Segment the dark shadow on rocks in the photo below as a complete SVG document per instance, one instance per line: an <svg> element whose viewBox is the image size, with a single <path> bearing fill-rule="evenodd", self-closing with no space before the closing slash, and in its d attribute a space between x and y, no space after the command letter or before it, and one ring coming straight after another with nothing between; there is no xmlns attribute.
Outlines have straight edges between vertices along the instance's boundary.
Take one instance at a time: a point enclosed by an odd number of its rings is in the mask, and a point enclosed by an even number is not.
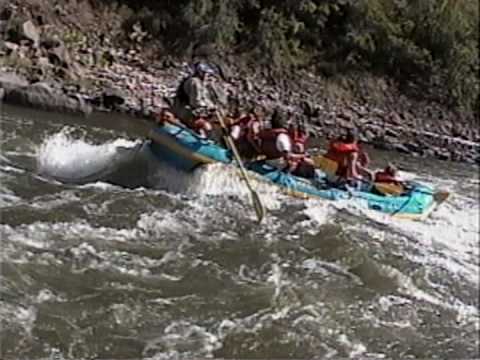
<svg viewBox="0 0 480 360"><path fill-rule="evenodd" d="M67 96L60 90L45 82L40 82L29 85L5 89L4 101L11 104L36 108L49 111L55 111L81 114L86 115L90 114L92 110L90 106L85 103L83 99L79 97L75 98Z"/></svg>

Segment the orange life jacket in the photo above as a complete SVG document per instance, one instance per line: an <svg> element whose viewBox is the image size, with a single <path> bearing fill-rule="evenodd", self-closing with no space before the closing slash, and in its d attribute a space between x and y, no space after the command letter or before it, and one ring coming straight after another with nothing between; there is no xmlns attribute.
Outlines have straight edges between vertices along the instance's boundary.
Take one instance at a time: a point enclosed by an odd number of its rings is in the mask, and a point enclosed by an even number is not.
<svg viewBox="0 0 480 360"><path fill-rule="evenodd" d="M330 143L329 148L325 157L338 163L338 167L335 175L342 176L346 176L347 170L347 166L346 162L350 154L360 151L358 145L354 143L345 143L338 141L334 141Z"/></svg>
<svg viewBox="0 0 480 360"><path fill-rule="evenodd" d="M258 136L260 140L260 145L262 152L266 157L269 160L280 158L284 156L285 154L281 152L277 149L276 142L278 135L285 134L289 135L287 130L283 128L278 128L274 129L265 129L260 132Z"/></svg>

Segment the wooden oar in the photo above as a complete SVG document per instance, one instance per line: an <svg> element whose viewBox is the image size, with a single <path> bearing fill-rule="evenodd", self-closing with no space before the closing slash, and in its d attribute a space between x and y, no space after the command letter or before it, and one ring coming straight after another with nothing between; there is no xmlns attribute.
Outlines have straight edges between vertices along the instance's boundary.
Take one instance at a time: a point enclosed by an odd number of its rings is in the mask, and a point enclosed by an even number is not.
<svg viewBox="0 0 480 360"><path fill-rule="evenodd" d="M257 217L259 224L265 216L265 209L263 205L257 192L253 188L249 180L249 178L239 154L235 144L233 140L229 134L228 130L224 122L222 113L221 115L218 109L214 112L216 116L222 129L227 146L230 148L239 167L243 178L250 192L252 199L253 204Z"/></svg>

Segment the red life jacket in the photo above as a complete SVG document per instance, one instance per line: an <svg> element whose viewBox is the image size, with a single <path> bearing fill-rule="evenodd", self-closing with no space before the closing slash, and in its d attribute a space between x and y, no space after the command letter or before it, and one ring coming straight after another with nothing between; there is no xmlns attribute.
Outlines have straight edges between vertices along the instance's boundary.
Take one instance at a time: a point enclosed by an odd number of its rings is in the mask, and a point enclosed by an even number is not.
<svg viewBox="0 0 480 360"><path fill-rule="evenodd" d="M292 139L293 147L298 149L298 150L302 149L302 151L296 151L299 152L303 152L305 151L305 147L308 139L308 134L295 127L290 127L288 131L289 135Z"/></svg>
<svg viewBox="0 0 480 360"><path fill-rule="evenodd" d="M261 143L260 147L261 147L262 152L266 157L269 160L280 158L284 156L285 154L281 152L277 149L276 142L278 135L285 134L289 135L287 130L283 128L278 128L274 129L265 129L259 132L259 138Z"/></svg>
<svg viewBox="0 0 480 360"><path fill-rule="evenodd" d="M338 141L334 141L330 143L329 149L325 157L332 160L337 162L338 166L336 174L339 176L345 176L347 171L347 166L346 161L350 154L360 151L358 145L354 143L345 143Z"/></svg>
<svg viewBox="0 0 480 360"><path fill-rule="evenodd" d="M240 126L241 131L240 138L243 138L254 137L253 128L254 124L258 121L256 117L250 114L246 114L248 115L243 116L233 123L233 125L237 125Z"/></svg>
<svg viewBox="0 0 480 360"><path fill-rule="evenodd" d="M392 175L384 171L380 171L375 174L375 182L399 184L399 181Z"/></svg>

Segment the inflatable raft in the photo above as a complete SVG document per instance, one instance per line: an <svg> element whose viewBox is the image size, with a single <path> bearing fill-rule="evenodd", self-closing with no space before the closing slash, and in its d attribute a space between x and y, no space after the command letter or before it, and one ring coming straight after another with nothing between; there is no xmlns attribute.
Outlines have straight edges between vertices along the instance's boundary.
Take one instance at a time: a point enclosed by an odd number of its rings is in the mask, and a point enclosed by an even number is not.
<svg viewBox="0 0 480 360"><path fill-rule="evenodd" d="M360 199L366 202L368 208L399 217L415 219L423 219L440 203L448 197L448 193L442 192L436 192L430 187L416 183L412 184L406 192L399 196L387 196L364 191L347 190L329 186L325 179L320 178L315 180L303 178L286 173L264 162L245 163L246 169L257 174L257 179L270 182L278 186L280 190L290 195L303 198L322 198L330 200L349 199ZM227 149L210 140L201 138L188 128L171 124L166 124L156 128L149 133L150 140L149 147L154 156L176 168L188 172L192 171L199 166L206 164L219 162L227 164L235 164L231 152Z"/></svg>

